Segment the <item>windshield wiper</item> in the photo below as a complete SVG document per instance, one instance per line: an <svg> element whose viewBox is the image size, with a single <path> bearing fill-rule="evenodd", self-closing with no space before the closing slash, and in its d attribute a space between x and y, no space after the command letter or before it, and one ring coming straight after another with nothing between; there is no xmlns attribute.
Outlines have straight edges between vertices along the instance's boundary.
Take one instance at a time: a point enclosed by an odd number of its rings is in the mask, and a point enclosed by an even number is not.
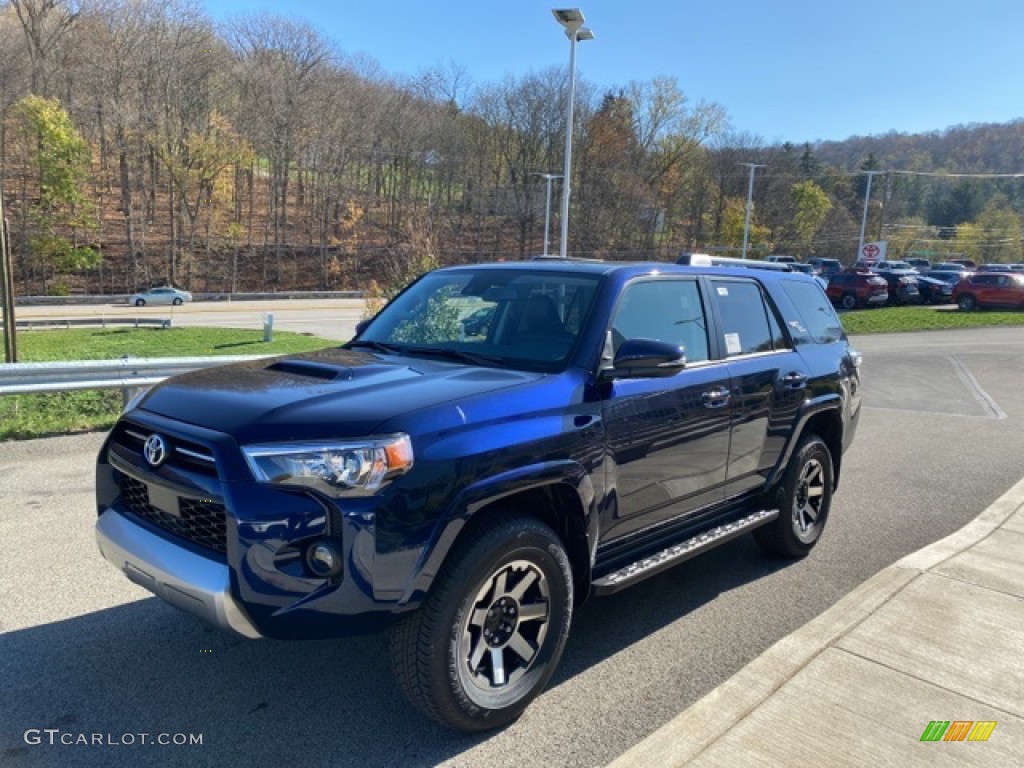
<svg viewBox="0 0 1024 768"><path fill-rule="evenodd" d="M504 358L465 351L451 348L439 347L412 347L402 350L403 354L414 355L418 354L422 355L440 357L467 362L477 365L499 365L505 363Z"/></svg>
<svg viewBox="0 0 1024 768"><path fill-rule="evenodd" d="M377 351L386 353L395 354L403 352L402 347L398 345L370 340L355 340L343 345L343 348L348 349L363 347Z"/></svg>

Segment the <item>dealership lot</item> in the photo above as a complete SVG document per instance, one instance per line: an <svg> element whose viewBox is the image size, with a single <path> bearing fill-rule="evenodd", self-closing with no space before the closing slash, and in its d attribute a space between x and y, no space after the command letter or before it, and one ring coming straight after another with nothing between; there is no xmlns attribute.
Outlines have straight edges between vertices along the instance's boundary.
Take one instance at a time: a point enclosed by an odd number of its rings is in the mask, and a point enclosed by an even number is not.
<svg viewBox="0 0 1024 768"><path fill-rule="evenodd" d="M349 765L599 765L611 760L884 566L962 526L1019 479L1024 448L1024 399L1019 384L1024 368L1024 332L999 328L855 339L865 358L866 407L824 538L810 558L795 565L769 560L746 538L610 598L593 601L579 611L562 667L552 685L519 722L498 734L470 737L443 732L408 709L390 678L385 648L377 637L299 644L241 641L214 632L129 584L100 559L93 540L92 461L102 438L91 434L0 446L0 530L8 547L0 563L0 667L7 694L0 701L0 751L7 765L166 765L299 763ZM129 733L202 733L202 746L102 746L26 744L22 733L32 728L117 736Z"/></svg>

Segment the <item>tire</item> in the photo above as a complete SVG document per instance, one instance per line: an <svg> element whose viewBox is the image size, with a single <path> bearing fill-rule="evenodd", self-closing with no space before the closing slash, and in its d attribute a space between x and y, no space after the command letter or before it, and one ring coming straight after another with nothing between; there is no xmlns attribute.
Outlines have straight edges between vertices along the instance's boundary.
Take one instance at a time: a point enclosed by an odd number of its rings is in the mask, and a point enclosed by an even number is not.
<svg viewBox="0 0 1024 768"><path fill-rule="evenodd" d="M962 294L958 300L958 306L961 311L972 311L977 308L977 303L975 297L970 294Z"/></svg>
<svg viewBox="0 0 1024 768"><path fill-rule="evenodd" d="M768 553L793 558L805 557L818 541L826 524L831 504L833 488L833 466L831 454L825 442L816 435L809 435L802 440L791 458L775 496L775 502L780 512L779 517L771 523L756 529L753 534L758 544Z"/></svg>
<svg viewBox="0 0 1024 768"><path fill-rule="evenodd" d="M537 519L512 513L500 515L470 533L455 546L422 606L401 619L391 630L391 659L396 681L408 700L427 716L447 726L469 732L498 728L517 718L548 683L564 650L573 611L573 584L570 564L559 536Z"/></svg>
<svg viewBox="0 0 1024 768"><path fill-rule="evenodd" d="M182 305L183 301L180 297L177 297L173 299L172 304L176 306L178 306Z"/></svg>
<svg viewBox="0 0 1024 768"><path fill-rule="evenodd" d="M135 306L140 307L144 306L146 303L144 299L140 298L139 298L135 300Z"/></svg>
<svg viewBox="0 0 1024 768"><path fill-rule="evenodd" d="M841 297L840 304L843 309L850 310L855 309L857 305L857 297L852 293L846 293Z"/></svg>

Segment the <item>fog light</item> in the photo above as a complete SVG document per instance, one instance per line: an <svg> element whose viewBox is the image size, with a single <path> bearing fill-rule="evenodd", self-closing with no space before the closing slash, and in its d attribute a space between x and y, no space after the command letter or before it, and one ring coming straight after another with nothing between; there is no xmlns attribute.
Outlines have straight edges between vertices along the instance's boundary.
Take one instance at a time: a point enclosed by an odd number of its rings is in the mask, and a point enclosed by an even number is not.
<svg viewBox="0 0 1024 768"><path fill-rule="evenodd" d="M311 545L307 551L306 558L307 566L318 576L324 578L336 576L342 572L342 556L337 545L333 541L322 539Z"/></svg>

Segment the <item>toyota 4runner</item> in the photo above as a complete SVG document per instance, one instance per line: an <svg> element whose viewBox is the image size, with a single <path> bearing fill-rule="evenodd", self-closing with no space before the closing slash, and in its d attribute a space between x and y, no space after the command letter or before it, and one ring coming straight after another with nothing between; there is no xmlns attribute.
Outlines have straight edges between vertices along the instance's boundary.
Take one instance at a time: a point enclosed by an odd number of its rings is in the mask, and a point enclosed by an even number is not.
<svg viewBox="0 0 1024 768"><path fill-rule="evenodd" d="M442 723L468 731L497 727L517 717L548 683L564 649L574 610L588 596L615 592L749 531L766 551L788 557L805 557L822 534L860 410L859 363L823 290L807 275L767 269L557 261L453 267L428 273L409 286L340 348L202 370L168 380L135 399L111 432L98 457L96 530L101 553L129 578L179 608L247 637L311 638L390 628L393 665L401 689L419 709Z"/></svg>

